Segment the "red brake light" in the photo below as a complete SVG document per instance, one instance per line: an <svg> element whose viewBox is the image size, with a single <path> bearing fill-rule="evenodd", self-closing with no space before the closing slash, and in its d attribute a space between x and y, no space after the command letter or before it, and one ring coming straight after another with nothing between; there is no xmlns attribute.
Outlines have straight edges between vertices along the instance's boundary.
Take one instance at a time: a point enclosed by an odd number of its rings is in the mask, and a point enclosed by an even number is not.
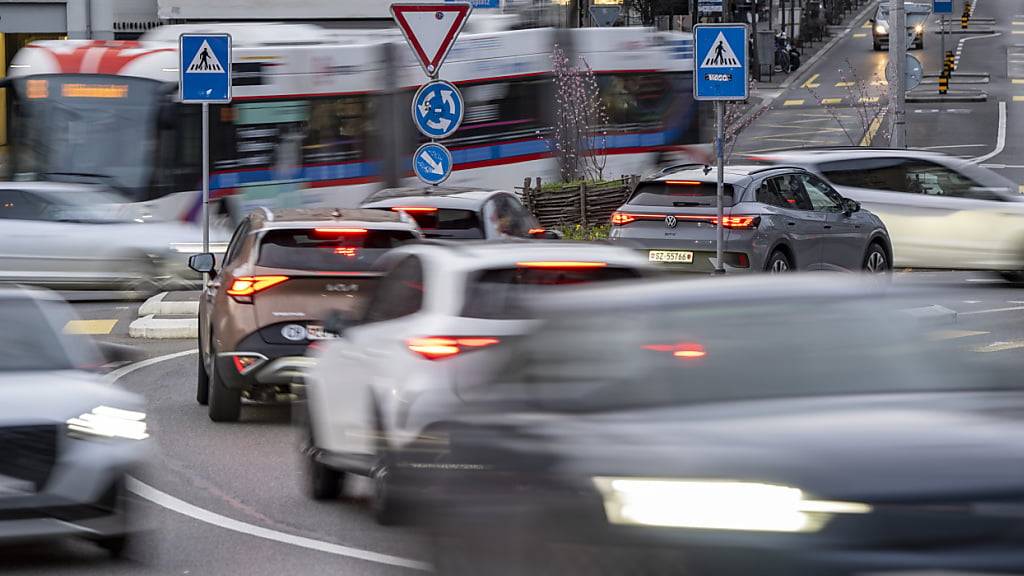
<svg viewBox="0 0 1024 576"><path fill-rule="evenodd" d="M438 360L453 357L469 349L478 349L499 344L501 339L489 337L434 337L415 338L407 340L407 349L429 360Z"/></svg>
<svg viewBox="0 0 1024 576"><path fill-rule="evenodd" d="M745 229L756 228L760 221L760 216L723 216L722 225L724 228L735 229Z"/></svg>
<svg viewBox="0 0 1024 576"><path fill-rule="evenodd" d="M358 254L358 248L349 246L338 246L333 248L333 253L336 255L345 256L349 258L355 258Z"/></svg>
<svg viewBox="0 0 1024 576"><path fill-rule="evenodd" d="M626 213L617 211L612 213L611 218L611 224L614 225L619 225L619 226L628 224L636 220L636 216Z"/></svg>
<svg viewBox="0 0 1024 576"><path fill-rule="evenodd" d="M359 235L366 234L368 231L364 228L344 228L322 227L314 228L314 232L319 235Z"/></svg>
<svg viewBox="0 0 1024 576"><path fill-rule="evenodd" d="M534 235L543 234L547 231L543 228L532 228L528 230L528 234L530 235Z"/></svg>
<svg viewBox="0 0 1024 576"><path fill-rule="evenodd" d="M645 349L660 352L670 353L675 357L684 360L696 359L705 357L707 354L704 346L698 343L690 342L682 342L673 344L654 344L642 346Z"/></svg>
<svg viewBox="0 0 1024 576"><path fill-rule="evenodd" d="M694 186L698 186L703 183L699 181L687 180L668 180L665 184L672 185L679 185Z"/></svg>
<svg viewBox="0 0 1024 576"><path fill-rule="evenodd" d="M517 262L516 266L520 268L564 269L578 269L601 268L606 267L608 263L602 262L563 261L528 261L526 262Z"/></svg>
<svg viewBox="0 0 1024 576"><path fill-rule="evenodd" d="M252 295L289 280L288 276L269 275L267 276L244 276L234 279L230 287L226 290L227 294L231 296L237 301L244 303L252 303Z"/></svg>
<svg viewBox="0 0 1024 576"><path fill-rule="evenodd" d="M438 211L438 208L434 207L420 206L415 206L405 207L399 206L397 207L391 207L391 210L396 212L400 211L410 213L433 213Z"/></svg>

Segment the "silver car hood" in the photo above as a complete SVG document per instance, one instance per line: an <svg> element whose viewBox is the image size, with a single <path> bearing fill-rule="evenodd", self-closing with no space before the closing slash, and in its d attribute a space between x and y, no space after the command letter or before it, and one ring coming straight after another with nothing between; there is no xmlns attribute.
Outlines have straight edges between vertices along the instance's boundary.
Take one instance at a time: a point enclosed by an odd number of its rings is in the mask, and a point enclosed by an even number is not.
<svg viewBox="0 0 1024 576"><path fill-rule="evenodd" d="M61 423L101 405L130 410L144 410L143 398L104 382L100 375L74 370L51 371L0 372L0 427L24 424Z"/></svg>

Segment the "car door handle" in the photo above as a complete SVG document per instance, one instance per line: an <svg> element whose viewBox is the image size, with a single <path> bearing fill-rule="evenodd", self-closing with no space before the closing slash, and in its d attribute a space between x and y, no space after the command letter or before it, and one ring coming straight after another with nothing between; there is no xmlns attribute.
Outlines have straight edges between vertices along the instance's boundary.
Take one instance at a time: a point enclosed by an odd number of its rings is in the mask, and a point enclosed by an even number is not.
<svg viewBox="0 0 1024 576"><path fill-rule="evenodd" d="M825 224L824 229L830 229L833 227L830 225L826 225Z"/></svg>
<svg viewBox="0 0 1024 576"><path fill-rule="evenodd" d="M796 224L796 223L792 221L788 221L787 224L787 225L791 226L795 226Z"/></svg>

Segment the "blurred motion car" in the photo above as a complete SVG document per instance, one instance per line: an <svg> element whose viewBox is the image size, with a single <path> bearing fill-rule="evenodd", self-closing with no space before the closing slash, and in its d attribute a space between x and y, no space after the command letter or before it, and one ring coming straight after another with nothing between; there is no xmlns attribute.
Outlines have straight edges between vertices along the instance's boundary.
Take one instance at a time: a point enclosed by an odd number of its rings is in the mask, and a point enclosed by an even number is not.
<svg viewBox="0 0 1024 576"><path fill-rule="evenodd" d="M461 239L475 239L498 240L513 238L559 238L558 232L543 229L534 217L515 195L505 191L443 186L388 188L371 194L360 205L364 208L405 212L414 218L427 238L456 240Z"/></svg>
<svg viewBox="0 0 1024 576"><path fill-rule="evenodd" d="M846 147L790 150L752 155L747 159L777 164L801 166L824 178L842 194L857 201L881 218L889 232L893 247L893 264L898 267L1000 271L1006 277L1017 281L1024 277L1024 202L1015 183L970 161L932 151Z"/></svg>
<svg viewBox="0 0 1024 576"><path fill-rule="evenodd" d="M61 182L2 182L0 186L0 223L3 239L0 243L0 281L16 282L63 289L102 289L117 288L149 292L193 285L198 279L185 265L189 256L202 251L202 229L196 226L178 222L151 222L138 205L127 205L125 198L101 186ZM227 235L217 227L211 230L211 249L222 253Z"/></svg>
<svg viewBox="0 0 1024 576"><path fill-rule="evenodd" d="M129 360L123 349L106 347L107 355L85 336L62 333L67 322L76 319L69 306L52 293L13 286L0 286L0 382L4 397L0 410L0 544L63 537L81 537L95 542L115 557L123 552L132 531L125 491L126 476L142 466L150 449L142 398L105 383L95 369L109 360Z"/></svg>
<svg viewBox="0 0 1024 576"><path fill-rule="evenodd" d="M417 495L422 507L416 517L436 539L439 574L658 574L771 575L1020 573L1024 568L1024 523L1019 502L1024 492L1022 422L1017 416L1024 403L1019 377L981 369L944 342L927 342L920 320L901 310L921 297L866 281L804 275L755 280L738 277L700 281L668 281L584 287L534 300L531 307L541 327L511 344L508 359L491 382L462 391L459 413L394 458L405 465L404 490Z"/></svg>
<svg viewBox="0 0 1024 576"><path fill-rule="evenodd" d="M891 248L885 227L879 219L856 202L845 198L819 177L801 168L765 166L730 166L725 169L723 224L724 230L723 267L728 272L764 271L778 273L796 270L845 270L887 273L891 268ZM649 260L677 271L710 272L715 269L717 224L716 174L707 166L690 165L664 170L654 178L641 181L627 201L611 217L610 241L643 251Z"/></svg>
<svg viewBox="0 0 1024 576"><path fill-rule="evenodd" d="M404 214L372 210L313 208L307 209L258 210L251 213L237 227L218 270L213 254L199 254L189 261L195 271L211 275L200 299L198 344L197 403L209 406L209 418L220 423L239 420L242 397L267 403L291 398L291 385L305 365L303 355L309 343L333 337L324 330L324 322L331 311L358 312L375 289L379 273L372 268L377 259L391 248L422 237L414 221Z"/></svg>
<svg viewBox="0 0 1024 576"><path fill-rule="evenodd" d="M530 323L521 313L519 300L549 287L641 278L658 272L635 252L613 246L567 242L522 241L505 243L474 242L413 244L396 249L380 258L379 265L385 272L363 317L338 319L348 324L331 328L341 338L321 343L309 353L316 361L305 375L306 402L304 452L307 462L306 488L314 499L336 498L347 473L371 477L374 482L373 512L382 524L402 519L402 504L392 496L391 485L399 471L392 468L391 453L429 432L435 413L460 403L464 392L487 378L504 353L504 343L528 331Z"/></svg>
<svg viewBox="0 0 1024 576"><path fill-rule="evenodd" d="M924 36L927 20L932 11L931 5L927 3L913 2L905 2L905 19L908 38L907 48L924 49ZM890 27L889 3L884 1L879 4L873 17L869 20L872 30L873 50L878 51L888 48Z"/></svg>

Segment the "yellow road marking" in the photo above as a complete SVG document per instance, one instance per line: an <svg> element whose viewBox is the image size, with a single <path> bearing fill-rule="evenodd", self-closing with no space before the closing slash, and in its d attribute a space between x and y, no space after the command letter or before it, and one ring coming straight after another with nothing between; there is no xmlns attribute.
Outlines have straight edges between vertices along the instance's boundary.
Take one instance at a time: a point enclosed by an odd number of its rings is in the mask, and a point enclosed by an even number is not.
<svg viewBox="0 0 1024 576"><path fill-rule="evenodd" d="M841 103L843 99L841 98L825 98L820 101L824 105L832 105Z"/></svg>
<svg viewBox="0 0 1024 576"><path fill-rule="evenodd" d="M1018 340L1014 341L1006 341L994 342L984 346L973 348L973 352L997 352L1022 348L1024 348L1024 340Z"/></svg>
<svg viewBox="0 0 1024 576"><path fill-rule="evenodd" d="M880 126L882 118L882 114L878 114L872 121L867 131L864 135L859 144L861 146L870 146L871 143Z"/></svg>
<svg viewBox="0 0 1024 576"><path fill-rule="evenodd" d="M887 86L888 84L887 80L877 80L872 82L871 81L871 85L876 86Z"/></svg>
<svg viewBox="0 0 1024 576"><path fill-rule="evenodd" d="M73 334L105 335L110 333L119 320L114 319L105 319L101 320L73 320L68 322L63 329L65 333Z"/></svg>
<svg viewBox="0 0 1024 576"><path fill-rule="evenodd" d="M854 86L854 82L839 82L835 84L835 87L839 88L848 87Z"/></svg>
<svg viewBox="0 0 1024 576"><path fill-rule="evenodd" d="M783 104L785 106L796 106L803 105L805 101L806 100L800 99L792 99L790 100L785 100Z"/></svg>
<svg viewBox="0 0 1024 576"><path fill-rule="evenodd" d="M1013 101L1016 102L1024 102L1024 95L1017 95L1013 96Z"/></svg>
<svg viewBox="0 0 1024 576"><path fill-rule="evenodd" d="M1012 79L1012 84L1024 84L1024 79L1016 78L1014 79Z"/></svg>
<svg viewBox="0 0 1024 576"><path fill-rule="evenodd" d="M948 340L976 336L988 334L990 332L980 331L958 330L937 330L929 334L929 340L936 341Z"/></svg>
<svg viewBox="0 0 1024 576"><path fill-rule="evenodd" d="M858 99L859 104L860 103L877 103L880 99L880 97L875 96L877 97L862 97Z"/></svg>
<svg viewBox="0 0 1024 576"><path fill-rule="evenodd" d="M869 20L862 25L862 28L869 29L870 29L872 25L871 24Z"/></svg>
<svg viewBox="0 0 1024 576"><path fill-rule="evenodd" d="M1024 185L1019 185L1019 189L1018 190L1020 194L1024 194Z"/></svg>
<svg viewBox="0 0 1024 576"><path fill-rule="evenodd" d="M864 38L868 35L865 33L855 33L851 36L853 36L853 38Z"/></svg>
<svg viewBox="0 0 1024 576"><path fill-rule="evenodd" d="M816 88L820 86L820 83L816 83L815 80L821 75L817 73L808 78L808 80L803 83L802 87L810 89Z"/></svg>

